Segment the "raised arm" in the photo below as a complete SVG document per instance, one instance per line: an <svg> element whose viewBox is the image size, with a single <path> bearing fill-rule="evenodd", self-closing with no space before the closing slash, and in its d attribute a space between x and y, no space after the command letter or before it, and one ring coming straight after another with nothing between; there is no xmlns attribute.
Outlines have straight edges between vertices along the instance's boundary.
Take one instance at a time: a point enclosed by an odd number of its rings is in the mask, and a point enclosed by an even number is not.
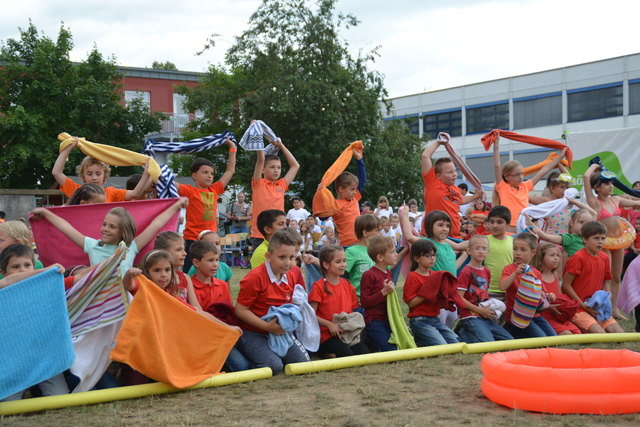
<svg viewBox="0 0 640 427"><path fill-rule="evenodd" d="M363 158L363 154L357 150L353 150L353 156L356 160L357 173L358 181L358 188L357 186L358 191L362 193L364 189L367 180L366 169Z"/></svg>
<svg viewBox="0 0 640 427"><path fill-rule="evenodd" d="M150 186L150 176L148 172L148 168L149 158L144 167L144 171L139 181L133 190L128 190L125 194L125 200L127 201L141 199Z"/></svg>
<svg viewBox="0 0 640 427"><path fill-rule="evenodd" d="M494 169L495 179L496 186L503 181L502 174L502 168L500 159L499 140L498 138L493 145L493 165Z"/></svg>
<svg viewBox="0 0 640 427"><path fill-rule="evenodd" d="M583 179L584 191L587 203L592 208L598 213L601 207L596 197L593 193L590 180L592 175L601 167L597 164L591 164L584 174Z"/></svg>
<svg viewBox="0 0 640 427"><path fill-rule="evenodd" d="M64 168L66 160L73 149L77 146L77 142L73 142L60 153L57 158L55 162L52 170L52 174L57 183L62 187L65 182L67 177L64 173Z"/></svg>
<svg viewBox="0 0 640 427"><path fill-rule="evenodd" d="M299 163L297 161L291 152L287 149L279 137L273 144L281 150L288 164L289 169L284 177L285 181L289 184L294 180L300 167Z"/></svg>
<svg viewBox="0 0 640 427"><path fill-rule="evenodd" d="M536 185L548 172L557 167L560 162L566 155L567 148L565 147L555 159L541 168L541 170L531 179L534 185Z"/></svg>
<svg viewBox="0 0 640 427"><path fill-rule="evenodd" d="M262 173L264 168L265 160L265 155L263 150L258 150L257 153L256 163L254 169L254 171L252 179L256 181L260 180L262 177Z"/></svg>
<svg viewBox="0 0 640 427"><path fill-rule="evenodd" d="M441 144L441 142L437 140L432 140L426 147L421 155L422 175L426 175L432 167L432 163L431 158L437 149Z"/></svg>
<svg viewBox="0 0 640 427"><path fill-rule="evenodd" d="M64 268L59 264L54 264L50 266L42 269L37 269L29 271L23 272L14 273L1 279L0 280L0 289L11 285L34 276L48 269L57 268L60 273L64 273Z"/></svg>
<svg viewBox="0 0 640 427"><path fill-rule="evenodd" d="M231 137L227 136L226 143L229 147L229 152L227 166L225 172L221 177L219 181L226 187L228 183L229 183L235 172L236 164L236 154L237 150L236 146L230 138Z"/></svg>
<svg viewBox="0 0 640 427"><path fill-rule="evenodd" d="M55 214L49 210L44 208L36 208L30 213L36 217L42 217L49 221L50 223L72 241L76 245L84 249L85 236L75 229L69 222Z"/></svg>
<svg viewBox="0 0 640 427"><path fill-rule="evenodd" d="M531 231L535 234L541 239L557 245L562 245L562 236L558 234L548 233L543 231L532 221L530 215L525 215L527 226L533 227Z"/></svg>
<svg viewBox="0 0 640 427"><path fill-rule="evenodd" d="M580 200L570 198L568 199L567 199L570 203L574 205L580 209L584 209L588 211L592 215L594 219L597 218L597 212L588 205L579 201Z"/></svg>
<svg viewBox="0 0 640 427"><path fill-rule="evenodd" d="M400 218L400 223L403 235L403 236L408 242L412 244L419 240L419 237L413 234L413 228L410 223L408 214L408 210L407 206L403 204L402 208L405 209L399 209L402 211L399 216Z"/></svg>
<svg viewBox="0 0 640 427"><path fill-rule="evenodd" d="M177 201L155 218L153 220L145 229L136 236L134 240L139 249L143 247L147 244L157 235L159 231L169 220L173 215L183 207L188 206L188 199L184 197Z"/></svg>

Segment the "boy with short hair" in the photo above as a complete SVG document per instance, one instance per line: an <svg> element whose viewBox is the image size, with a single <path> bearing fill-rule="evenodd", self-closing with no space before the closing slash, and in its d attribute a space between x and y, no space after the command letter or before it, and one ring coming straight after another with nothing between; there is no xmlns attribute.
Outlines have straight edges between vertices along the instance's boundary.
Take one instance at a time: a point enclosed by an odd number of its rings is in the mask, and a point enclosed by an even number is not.
<svg viewBox="0 0 640 427"><path fill-rule="evenodd" d="M397 263L397 255L392 238L381 236L373 236L368 239L367 252L369 257L374 261L374 265L361 276L360 287L361 294L360 299L361 305L365 310L364 315L368 339L373 347L380 351L397 350L396 346L388 342L391 335L391 331L386 306L386 296L395 290L391 271L386 268Z"/></svg>
<svg viewBox="0 0 640 427"><path fill-rule="evenodd" d="M349 277L349 280L356 290L358 297L360 297L360 284L363 273L370 269L375 263L368 254L368 248L369 238L375 236L380 236L380 230L381 224L379 218L372 214L365 214L356 218L355 223L355 234L358 239L357 243L347 248L345 252L346 258L346 271Z"/></svg>
<svg viewBox="0 0 640 427"><path fill-rule="evenodd" d="M273 209L284 211L284 196L290 184L295 178L300 166L291 152L287 149L282 141L279 138L271 144L280 149L288 163L289 169L284 178L280 178L282 169L281 162L277 155L273 155L265 156L264 151L261 150L257 152L257 158L251 183L252 189L252 215L256 219L263 211ZM252 245L255 249L260 244L264 237L259 228L254 226L251 233Z"/></svg>
<svg viewBox="0 0 640 427"><path fill-rule="evenodd" d="M322 230L319 225L316 224L316 219L312 216L314 215L309 215L306 219L306 221L309 227L309 232L312 233L320 233L323 231Z"/></svg>
<svg viewBox="0 0 640 427"><path fill-rule="evenodd" d="M283 369L285 364L308 361L309 357L305 349L295 338L291 336L293 343L283 357L278 356L268 345L268 334L281 335L286 333L279 324L276 318L268 322L261 318L268 313L270 307L278 307L292 302L293 293L296 280L291 270L295 263L300 240L291 229L283 229L275 233L270 240L265 262L258 267L250 271L240 283L240 291L237 298L236 307L236 314L239 319L243 333L237 344L240 351L257 367L268 367L272 369L273 374L279 374Z"/></svg>
<svg viewBox="0 0 640 427"><path fill-rule="evenodd" d="M353 156L356 160L358 177L347 171L342 172L335 180L335 187L337 195L336 199L336 203L340 211L332 216L336 231L340 237L341 245L346 247L357 244L358 239L354 232L354 224L356 220L360 215L359 202L362 198L361 193L366 183L366 170L363 159L362 153L354 149Z"/></svg>
<svg viewBox="0 0 640 427"><path fill-rule="evenodd" d="M212 244L216 247L218 254L222 254L221 243L219 235L216 231L208 230L203 230L198 237L198 241L204 241L208 242ZM223 261L219 259L218 264L218 268L216 273L214 277L223 281L224 282L229 283L231 278L233 277L233 272L229 266ZM196 275L196 269L195 265L192 265L187 274L190 276Z"/></svg>
<svg viewBox="0 0 640 427"><path fill-rule="evenodd" d="M610 281L612 277L609 258L602 251L606 238L606 228L601 222L593 221L584 224L580 230L585 247L576 252L567 262L562 285L562 291L580 304L577 313L569 320L585 332L592 333L621 333L625 330L612 318L610 312L608 318L601 321L597 321L598 311L587 304L587 300L593 296L597 291L602 290L610 293Z"/></svg>
<svg viewBox="0 0 640 427"><path fill-rule="evenodd" d="M268 250L270 238L278 231L286 227L286 218L284 213L282 210L270 209L259 213L256 225L260 231L261 235L265 236L262 242L255 248L250 260L251 268L256 268L265 261L265 256Z"/></svg>
<svg viewBox="0 0 640 427"><path fill-rule="evenodd" d="M302 200L298 197L294 197L292 200L293 208L288 211L286 217L288 221L295 220L298 222L306 220L310 215L308 211L302 207L303 205Z"/></svg>
<svg viewBox="0 0 640 427"><path fill-rule="evenodd" d="M459 318L459 329L458 333L463 341L469 343L513 339L513 336L495 322L500 318L495 311L481 304L489 299L488 293L491 274L488 268L483 265L489 251L489 244L487 236L475 234L470 237L467 251L470 256L470 261L460 272L458 279L458 286L457 291L466 304L460 309Z"/></svg>
<svg viewBox="0 0 640 427"><path fill-rule="evenodd" d="M508 208L501 206L495 206L489 212L485 227L490 234L488 236L488 253L484 261L484 265L489 269L490 273L489 296L504 301L504 292L500 288L500 277L505 266L513 263L513 244L511 239L507 234L507 229L511 219L511 213Z"/></svg>
<svg viewBox="0 0 640 427"><path fill-rule="evenodd" d="M513 238L513 249L514 263L505 266L501 274L500 289L505 291L505 329L515 338L531 338L557 335L555 331L541 315L539 311L545 297L540 289L539 300L532 304L538 304L535 308L535 313L526 327L522 324L514 323L513 313L517 295L523 281L529 282L529 287L532 289L536 287L541 288L542 275L539 271L530 265L537 249L537 237L533 234L524 231ZM531 294L526 297L532 298ZM520 316L519 312L515 312Z"/></svg>

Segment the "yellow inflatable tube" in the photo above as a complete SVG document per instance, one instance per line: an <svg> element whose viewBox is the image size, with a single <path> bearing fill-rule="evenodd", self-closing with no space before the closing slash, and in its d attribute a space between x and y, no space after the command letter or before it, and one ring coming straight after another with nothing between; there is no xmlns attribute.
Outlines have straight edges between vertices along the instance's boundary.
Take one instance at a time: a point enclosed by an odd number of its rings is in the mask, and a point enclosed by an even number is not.
<svg viewBox="0 0 640 427"><path fill-rule="evenodd" d="M581 344L604 343L617 342L640 341L640 333L605 333L603 334L590 334L568 335L510 340L468 344L465 345L461 352L468 354L483 353L530 348L556 346L560 345Z"/></svg>
<svg viewBox="0 0 640 427"><path fill-rule="evenodd" d="M270 368L260 368L244 371L217 375L204 380L196 385L183 389L178 389L162 383L155 383L106 389L86 392L74 393L65 395L51 396L6 402L0 402L0 415L9 415L75 406L138 398L153 395L172 393L187 390L192 390L248 382L272 377L272 372Z"/></svg>
<svg viewBox="0 0 640 427"><path fill-rule="evenodd" d="M422 358L442 355L447 354L460 353L465 343L456 343L443 345L374 353L329 359L289 364L285 366L285 373L288 375L297 375L325 371L334 370L371 364L384 363Z"/></svg>

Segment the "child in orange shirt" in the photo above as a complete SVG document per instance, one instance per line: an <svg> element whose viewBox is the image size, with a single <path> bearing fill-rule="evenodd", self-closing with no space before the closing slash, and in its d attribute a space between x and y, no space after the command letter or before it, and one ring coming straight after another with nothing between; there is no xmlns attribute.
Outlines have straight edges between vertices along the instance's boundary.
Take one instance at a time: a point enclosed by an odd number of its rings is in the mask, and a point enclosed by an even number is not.
<svg viewBox="0 0 640 427"><path fill-rule="evenodd" d="M355 230L354 226L356 218L360 215L359 202L362 198L361 193L366 183L366 170L363 159L362 153L354 149L353 156L356 160L358 177L347 171L343 172L335 179L335 187L337 195L336 203L340 211L332 216L341 245L345 247L351 246L358 243L358 239L355 234Z"/></svg>

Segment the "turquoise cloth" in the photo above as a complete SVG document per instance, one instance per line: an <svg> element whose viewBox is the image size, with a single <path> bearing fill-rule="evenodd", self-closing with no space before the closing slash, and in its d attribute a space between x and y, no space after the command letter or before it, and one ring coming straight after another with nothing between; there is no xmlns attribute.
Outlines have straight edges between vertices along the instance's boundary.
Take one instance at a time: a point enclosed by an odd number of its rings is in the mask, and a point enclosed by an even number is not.
<svg viewBox="0 0 640 427"><path fill-rule="evenodd" d="M414 338L411 334L404 320L400 306L399 299L396 290L386 295L387 314L391 330L391 335L389 341L390 344L395 344L399 350L413 348L417 348Z"/></svg>
<svg viewBox="0 0 640 427"><path fill-rule="evenodd" d="M228 284L233 275L231 268L223 261L219 261L218 265L218 269L214 277L223 281ZM190 277L196 274L196 268L192 265L187 274Z"/></svg>
<svg viewBox="0 0 640 427"><path fill-rule="evenodd" d="M0 351L0 400L61 373L70 367L75 357L72 342L64 287L63 276L54 268L4 288L0 290L0 324L2 328Z"/></svg>

